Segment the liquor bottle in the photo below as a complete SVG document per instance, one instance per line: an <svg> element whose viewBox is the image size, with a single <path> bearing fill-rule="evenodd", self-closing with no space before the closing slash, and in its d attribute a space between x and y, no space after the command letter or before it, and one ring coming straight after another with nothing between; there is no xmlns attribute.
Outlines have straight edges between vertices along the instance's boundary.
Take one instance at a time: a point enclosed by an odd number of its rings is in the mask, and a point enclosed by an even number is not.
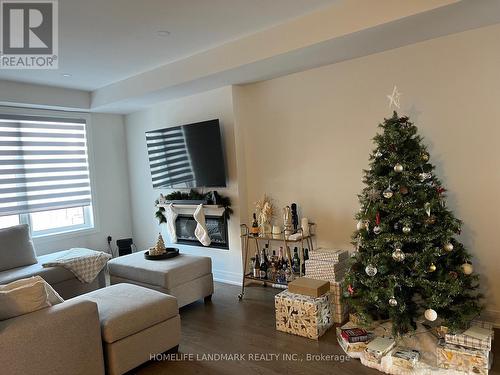
<svg viewBox="0 0 500 375"><path fill-rule="evenodd" d="M258 254L256 253L254 258L253 271L253 277L258 278L260 278L260 263Z"/></svg>
<svg viewBox="0 0 500 375"><path fill-rule="evenodd" d="M300 273L300 258L298 254L298 249L296 246L294 249L294 253L292 263L292 271L295 273Z"/></svg>
<svg viewBox="0 0 500 375"><path fill-rule="evenodd" d="M265 246L264 250L265 250L263 254L264 254L264 258L265 262L269 269L270 265L270 260L268 256L266 255L269 254L269 244L265 244Z"/></svg>
<svg viewBox="0 0 500 375"><path fill-rule="evenodd" d="M252 225L250 229L250 234L254 236L258 236L259 232L259 227L257 222L256 215L257 214L253 213L253 220Z"/></svg>
<svg viewBox="0 0 500 375"><path fill-rule="evenodd" d="M274 250L272 251L271 262L277 262L276 251Z"/></svg>
<svg viewBox="0 0 500 375"><path fill-rule="evenodd" d="M265 251L263 248L260 263L260 278L262 279L266 279L267 277L267 272L268 268L267 261L267 257L265 253Z"/></svg>
<svg viewBox="0 0 500 375"><path fill-rule="evenodd" d="M306 268L305 267L305 261L309 259L309 252L307 248L306 248L304 249L303 250L303 257L304 261L302 265L302 274L305 275Z"/></svg>

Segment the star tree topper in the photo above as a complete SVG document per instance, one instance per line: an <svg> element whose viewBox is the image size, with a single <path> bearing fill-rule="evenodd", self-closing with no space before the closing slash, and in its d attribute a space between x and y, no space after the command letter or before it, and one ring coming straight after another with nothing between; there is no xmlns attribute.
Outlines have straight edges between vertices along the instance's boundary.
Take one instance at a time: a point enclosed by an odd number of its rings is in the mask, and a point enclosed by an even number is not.
<svg viewBox="0 0 500 375"><path fill-rule="evenodd" d="M400 109L400 96L402 95L398 90L396 84L393 89L392 94L388 95L387 96L387 97L389 101L389 108L391 108L393 106L398 109Z"/></svg>

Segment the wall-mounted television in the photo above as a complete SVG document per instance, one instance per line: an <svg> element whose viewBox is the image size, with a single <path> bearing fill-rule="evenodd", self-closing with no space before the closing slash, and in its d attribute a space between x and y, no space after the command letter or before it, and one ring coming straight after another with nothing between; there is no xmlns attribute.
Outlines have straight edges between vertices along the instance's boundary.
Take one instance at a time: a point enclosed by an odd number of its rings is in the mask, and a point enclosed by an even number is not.
<svg viewBox="0 0 500 375"><path fill-rule="evenodd" d="M209 187L226 187L225 159L222 145L220 128L218 119L161 129L146 132L146 140L153 188L186 188Z"/></svg>

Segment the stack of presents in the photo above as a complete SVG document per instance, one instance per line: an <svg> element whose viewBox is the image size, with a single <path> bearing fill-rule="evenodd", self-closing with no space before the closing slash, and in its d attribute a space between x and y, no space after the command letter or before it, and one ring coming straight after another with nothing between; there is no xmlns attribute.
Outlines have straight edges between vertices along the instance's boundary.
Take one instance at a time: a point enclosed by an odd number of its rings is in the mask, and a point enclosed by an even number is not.
<svg viewBox="0 0 500 375"><path fill-rule="evenodd" d="M441 338L437 350L437 360L439 368L453 369L476 374L487 374L492 364L493 359L491 349L492 342L494 335L493 327L491 323L480 321L472 321L469 328L461 333L457 334L446 333L446 327L441 327L438 332L445 338Z"/></svg>
<svg viewBox="0 0 500 375"><path fill-rule="evenodd" d="M285 332L317 340L336 323L337 340L345 352L353 358L360 358L363 364L391 374L423 374L431 373L478 374L487 375L492 363L491 347L494 334L492 324L481 321L472 321L469 328L459 333L451 334L443 325L431 328L421 326L424 334L413 335L413 339L396 341L386 334L391 331L390 322L367 324L361 321L356 314L349 314L348 309L341 301L342 290L341 285L348 266L349 252L341 250L318 250L309 252L309 259L305 263L305 276L288 283L288 289L275 296L276 320L276 329ZM418 336L424 344L418 343Z"/></svg>
<svg viewBox="0 0 500 375"><path fill-rule="evenodd" d="M349 253L343 250L332 250L318 249L309 253L309 259L305 261L305 276L288 283L288 289L276 295L275 299L276 315L276 326L277 330L318 340L334 323L342 323L346 321L348 316L347 308L341 302L341 282L347 270Z"/></svg>

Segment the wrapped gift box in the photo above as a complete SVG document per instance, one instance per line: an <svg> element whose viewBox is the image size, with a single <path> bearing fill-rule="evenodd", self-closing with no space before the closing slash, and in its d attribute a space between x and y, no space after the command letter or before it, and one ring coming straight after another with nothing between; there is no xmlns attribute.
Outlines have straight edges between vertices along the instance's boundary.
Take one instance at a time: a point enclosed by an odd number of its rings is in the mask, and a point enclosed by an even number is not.
<svg viewBox="0 0 500 375"><path fill-rule="evenodd" d="M451 344L457 345L469 348L491 351L491 343L493 339L493 327L491 323L479 321L472 321L469 329L468 329L463 332L458 334L446 333L444 337L446 343Z"/></svg>
<svg viewBox="0 0 500 375"><path fill-rule="evenodd" d="M341 282L343 278L347 271L347 265L344 263L335 263L326 261L312 260L310 259L305 261L305 269L306 277L328 281L331 283Z"/></svg>
<svg viewBox="0 0 500 375"><path fill-rule="evenodd" d="M468 373L487 375L489 367L489 351L485 350L473 349L446 343L437 346L436 354L437 356L437 364L439 368L451 369Z"/></svg>
<svg viewBox="0 0 500 375"><path fill-rule="evenodd" d="M391 353L392 365L409 370L413 369L419 360L421 356L419 351L409 348L402 347L398 347Z"/></svg>
<svg viewBox="0 0 500 375"><path fill-rule="evenodd" d="M309 251L309 260L324 261L335 263L345 263L349 257L348 251L344 250L330 250L321 248L313 251Z"/></svg>
<svg viewBox="0 0 500 375"><path fill-rule="evenodd" d="M340 283L336 282L337 283L331 283L330 285L331 301L332 319L334 323L343 323L347 320L348 316L348 308L347 304L343 303L341 299L342 297L342 291Z"/></svg>
<svg viewBox="0 0 500 375"><path fill-rule="evenodd" d="M314 297L319 297L330 291L330 284L328 281L320 280L313 279L305 277L301 277L294 280L288 284L288 289L290 293L300 294L309 296Z"/></svg>
<svg viewBox="0 0 500 375"><path fill-rule="evenodd" d="M330 293L329 292L318 298L297 294L291 293L287 290L275 295L276 325L276 329L280 331L289 333L313 339L318 339L332 326Z"/></svg>
<svg viewBox="0 0 500 375"><path fill-rule="evenodd" d="M389 353L393 349L395 345L395 340L391 338L381 337L375 337L367 346L365 352L365 359L372 362L380 363L382 357Z"/></svg>

